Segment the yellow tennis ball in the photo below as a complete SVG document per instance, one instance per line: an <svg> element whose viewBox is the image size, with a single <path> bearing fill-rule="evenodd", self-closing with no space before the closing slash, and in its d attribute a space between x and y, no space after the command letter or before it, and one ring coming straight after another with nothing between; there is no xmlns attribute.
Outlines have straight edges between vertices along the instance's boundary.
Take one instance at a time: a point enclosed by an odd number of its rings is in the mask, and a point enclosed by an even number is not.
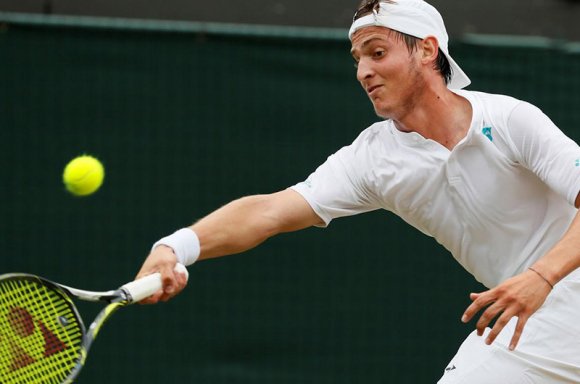
<svg viewBox="0 0 580 384"><path fill-rule="evenodd" d="M79 196L84 196L89 195L97 191L102 184L104 179L104 168L101 162L97 159L88 155L84 155L75 158L66 165L63 175L63 181L68 191L74 195Z"/></svg>

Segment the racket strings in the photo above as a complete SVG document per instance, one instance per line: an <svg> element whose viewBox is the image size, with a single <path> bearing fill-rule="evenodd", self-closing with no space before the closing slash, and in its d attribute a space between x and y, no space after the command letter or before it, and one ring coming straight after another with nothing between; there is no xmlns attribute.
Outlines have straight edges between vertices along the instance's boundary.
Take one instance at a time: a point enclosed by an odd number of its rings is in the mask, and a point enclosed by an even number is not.
<svg viewBox="0 0 580 384"><path fill-rule="evenodd" d="M79 358L83 335L82 326L74 310L69 298L62 293L38 280L20 277L0 280L0 382L7 384L40 382L45 383L61 383L75 366Z"/></svg>

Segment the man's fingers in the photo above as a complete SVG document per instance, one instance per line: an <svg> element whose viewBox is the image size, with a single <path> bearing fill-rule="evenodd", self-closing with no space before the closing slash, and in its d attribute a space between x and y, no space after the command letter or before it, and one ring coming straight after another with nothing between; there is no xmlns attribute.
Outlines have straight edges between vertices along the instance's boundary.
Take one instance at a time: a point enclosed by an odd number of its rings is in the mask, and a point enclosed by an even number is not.
<svg viewBox="0 0 580 384"><path fill-rule="evenodd" d="M164 297L168 295L173 295L177 289L178 281L177 283L176 277L173 272L172 270L166 268L162 273L162 286L163 294L162 298L166 298Z"/></svg>
<svg viewBox="0 0 580 384"><path fill-rule="evenodd" d="M176 264L172 270L168 268L164 268L162 272L162 284L163 286L162 293L158 299L162 301L167 301L174 297L185 288L188 278L188 272L186 268L181 264Z"/></svg>
<svg viewBox="0 0 580 384"><path fill-rule="evenodd" d="M177 282L179 287L179 291L181 291L187 284L189 276L189 274L185 266L179 263L177 263L173 271Z"/></svg>
<svg viewBox="0 0 580 384"><path fill-rule="evenodd" d="M492 329L488 335L485 342L489 345L493 343L499 334L513 317L517 314L515 312L512 308L512 310L507 310L502 313L497 319Z"/></svg>
<svg viewBox="0 0 580 384"><path fill-rule="evenodd" d="M504 308L501 304L497 302L487 308L482 314L477 322L476 327L478 336L482 336L486 328L494 318L496 318L500 312L504 310Z"/></svg>
<svg viewBox="0 0 580 384"><path fill-rule="evenodd" d="M537 274L526 272L511 278L494 288L480 293L471 293L470 298L472 302L462 316L462 321L467 323L481 311L481 315L476 324L477 334L481 336L495 319L493 326L486 338L486 344L492 344L501 332L506 332L505 328L512 318L517 317L517 323L509 345L509 350L514 350L518 344L527 321L545 301L550 289L544 280L538 278Z"/></svg>
<svg viewBox="0 0 580 384"><path fill-rule="evenodd" d="M523 315L518 318L518 320L514 334L510 342L509 349L513 351L516 347L523 332L523 330L528 319L528 317L524 315Z"/></svg>
<svg viewBox="0 0 580 384"><path fill-rule="evenodd" d="M462 316L461 321L465 323L469 322L473 317L473 316L486 306L493 302L495 298L489 291L482 293L474 293L470 294L470 298L471 296L473 301L468 307Z"/></svg>
<svg viewBox="0 0 580 384"><path fill-rule="evenodd" d="M160 273L161 277L162 288L153 295L140 301L143 304L154 304L160 301L168 301L179 293L186 286L188 276L187 269L182 265L177 263L177 258L171 248L159 245L151 252L144 263L136 278L141 278L154 273Z"/></svg>
<svg viewBox="0 0 580 384"><path fill-rule="evenodd" d="M162 292L160 289L158 292L151 296L144 299L139 302L139 304L155 304L160 300L162 293Z"/></svg>
<svg viewBox="0 0 580 384"><path fill-rule="evenodd" d="M168 283L162 274L161 281L162 279L162 288L160 289L152 295L143 299L139 301L139 304L155 304L160 301L162 301L166 293L165 290L167 284L171 285L171 283ZM147 273L143 273L142 271L136 276L135 280L143 278L157 272Z"/></svg>
<svg viewBox="0 0 580 384"><path fill-rule="evenodd" d="M158 270L161 275L162 285L161 289L153 295L140 301L141 304L154 304L160 301L166 302L176 296L180 292L182 291L187 284L189 274L186 268L182 265L178 263L173 270L170 266L166 265ZM140 273L137 278L145 277L148 274Z"/></svg>

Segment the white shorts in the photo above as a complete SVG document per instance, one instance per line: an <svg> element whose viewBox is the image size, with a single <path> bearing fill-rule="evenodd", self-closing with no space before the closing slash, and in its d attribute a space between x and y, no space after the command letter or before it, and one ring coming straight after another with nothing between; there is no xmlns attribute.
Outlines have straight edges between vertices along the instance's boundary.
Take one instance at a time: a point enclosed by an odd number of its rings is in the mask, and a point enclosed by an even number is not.
<svg viewBox="0 0 580 384"><path fill-rule="evenodd" d="M509 351L508 346L515 329L517 319L512 319L499 335L490 347L484 343L488 328L483 337L478 337L475 331L469 335L447 367L438 384L562 384L580 383L580 268L555 286L544 304L528 321L515 351Z"/></svg>

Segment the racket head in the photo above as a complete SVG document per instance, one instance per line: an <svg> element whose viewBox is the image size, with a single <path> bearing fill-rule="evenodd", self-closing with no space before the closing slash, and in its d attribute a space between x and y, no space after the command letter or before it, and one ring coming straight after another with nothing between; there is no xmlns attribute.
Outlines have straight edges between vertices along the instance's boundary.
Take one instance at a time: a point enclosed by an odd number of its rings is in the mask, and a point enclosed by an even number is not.
<svg viewBox="0 0 580 384"><path fill-rule="evenodd" d="M40 277L28 274L8 274L0 276L0 376L3 384L38 382L47 383L64 383L76 367L82 364L84 353L83 343L85 332L85 328L81 318L69 295L55 283Z"/></svg>

